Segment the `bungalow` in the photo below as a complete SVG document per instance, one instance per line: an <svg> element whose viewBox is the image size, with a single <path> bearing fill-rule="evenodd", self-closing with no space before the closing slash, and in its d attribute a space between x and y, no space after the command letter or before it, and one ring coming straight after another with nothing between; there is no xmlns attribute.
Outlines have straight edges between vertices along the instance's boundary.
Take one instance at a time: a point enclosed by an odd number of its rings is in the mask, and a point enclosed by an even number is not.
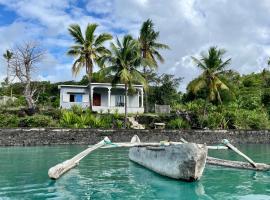
<svg viewBox="0 0 270 200"><path fill-rule="evenodd" d="M102 112L115 112L116 110L120 113L124 113L125 109L124 108L125 99L124 97L125 93L124 84L117 84L113 86L109 83L92 83L92 89L91 93L92 99L93 111ZM84 108L87 108L89 105L89 86L73 85L59 85L58 87L60 90L60 108L70 109L72 105L79 105ZM128 113L144 113L143 100L143 85L134 85L135 91L133 94L129 94L127 99Z"/></svg>

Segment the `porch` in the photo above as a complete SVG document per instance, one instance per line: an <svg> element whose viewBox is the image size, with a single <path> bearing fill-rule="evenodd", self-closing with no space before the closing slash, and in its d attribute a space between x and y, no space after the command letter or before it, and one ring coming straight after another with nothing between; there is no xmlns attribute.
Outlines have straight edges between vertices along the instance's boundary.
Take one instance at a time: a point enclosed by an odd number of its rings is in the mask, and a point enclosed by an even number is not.
<svg viewBox="0 0 270 200"><path fill-rule="evenodd" d="M98 83L100 84L92 84L92 89L91 93L92 99L93 111L100 112L107 112L114 113L112 112L124 113L125 111L125 90L124 85L119 84L114 87L110 85L102 84ZM128 94L127 99L127 105L128 113L142 113L144 112L143 101L143 88L140 86L134 86L135 90L133 94Z"/></svg>

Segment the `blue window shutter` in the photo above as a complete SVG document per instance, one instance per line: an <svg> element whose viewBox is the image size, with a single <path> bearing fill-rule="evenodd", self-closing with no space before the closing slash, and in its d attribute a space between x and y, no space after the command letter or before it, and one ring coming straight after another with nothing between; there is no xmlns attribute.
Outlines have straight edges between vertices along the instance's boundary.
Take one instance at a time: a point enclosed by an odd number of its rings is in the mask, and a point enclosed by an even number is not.
<svg viewBox="0 0 270 200"><path fill-rule="evenodd" d="M75 102L82 102L82 94L76 94L75 97Z"/></svg>

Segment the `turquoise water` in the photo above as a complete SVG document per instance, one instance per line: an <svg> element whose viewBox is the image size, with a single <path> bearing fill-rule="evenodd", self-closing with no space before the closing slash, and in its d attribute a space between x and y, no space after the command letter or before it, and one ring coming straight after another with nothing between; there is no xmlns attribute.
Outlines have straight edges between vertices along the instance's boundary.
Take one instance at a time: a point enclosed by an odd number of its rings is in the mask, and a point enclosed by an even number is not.
<svg viewBox="0 0 270 200"><path fill-rule="evenodd" d="M70 146L17 147L8 147L0 148L0 200L13 199L101 199L107 200L114 199L148 199L201 199L206 200L215 199L270 200L270 172L257 172L225 168L214 166L207 166L200 181L191 183L183 182L163 177L133 163L128 160L128 150L123 148L107 149L98 150L82 160L79 166L72 170L57 181L53 181L48 178L47 173L48 169L52 166L71 157L87 147L76 145ZM255 161L270 163L270 145L247 145L238 147L244 152L251 156ZM240 159L231 152L226 150L211 150L210 155L223 158Z"/></svg>

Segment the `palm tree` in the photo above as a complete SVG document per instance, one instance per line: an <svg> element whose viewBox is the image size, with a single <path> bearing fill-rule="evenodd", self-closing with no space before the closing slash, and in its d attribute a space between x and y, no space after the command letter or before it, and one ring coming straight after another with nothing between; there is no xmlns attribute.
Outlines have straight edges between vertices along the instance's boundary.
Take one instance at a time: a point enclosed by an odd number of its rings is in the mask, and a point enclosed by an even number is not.
<svg viewBox="0 0 270 200"><path fill-rule="evenodd" d="M85 33L83 36L80 26L77 24L71 24L68 29L75 42L75 45L70 47L67 54L72 56L76 58L74 62L72 67L72 71L75 76L81 71L81 69L85 67L86 73L88 77L89 87L89 107L92 111L92 106L91 83L93 71L93 67L95 63L96 64L101 67L103 67L101 63L99 62L102 57L110 54L110 51L104 46L104 42L112 39L111 34L103 33L99 35L95 35L95 31L98 26L97 24L88 24L85 31Z"/></svg>
<svg viewBox="0 0 270 200"><path fill-rule="evenodd" d="M192 57L193 61L196 63L197 67L204 71L202 73L199 77L192 81L188 87L188 90L194 93L195 94L200 90L204 88L207 92L207 97L206 102L209 101L213 101L217 99L220 104L222 104L222 100L220 94L220 90L229 90L229 87L225 80L222 77L225 71L225 69L230 63L231 59L227 59L226 61L223 61L222 58L226 51L222 49L217 49L217 47L210 47L208 51L208 55L202 55L200 59L198 59L194 57Z"/></svg>
<svg viewBox="0 0 270 200"><path fill-rule="evenodd" d="M162 63L164 62L164 59L158 50L163 49L169 49L168 45L157 42L157 40L159 36L159 32L158 32L154 30L154 26L153 21L149 19L143 23L140 30L140 34L139 38L140 48L141 54L143 58L143 72L147 82L148 82L148 70L155 69L156 69L158 65L158 61ZM148 111L148 98L147 91L145 91L145 107L147 113Z"/></svg>
<svg viewBox="0 0 270 200"><path fill-rule="evenodd" d="M116 44L111 43L111 51L112 55L107 59L110 65L105 69L107 73L113 73L113 78L112 83L113 85L117 83L123 83L125 86L125 120L124 127L127 128L127 100L128 90L133 89L133 83L140 83L146 86L146 83L144 77L138 69L142 62L142 58L140 54L138 41L134 40L131 35L127 35L123 37L122 42L117 39Z"/></svg>
<svg viewBox="0 0 270 200"><path fill-rule="evenodd" d="M4 59L5 58L7 62L7 76L6 81L8 86L10 81L10 76L9 72L10 68L10 62L13 56L13 53L11 51L7 50L6 51L3 55ZM11 89L11 93L10 94L12 98L12 87L9 89Z"/></svg>

